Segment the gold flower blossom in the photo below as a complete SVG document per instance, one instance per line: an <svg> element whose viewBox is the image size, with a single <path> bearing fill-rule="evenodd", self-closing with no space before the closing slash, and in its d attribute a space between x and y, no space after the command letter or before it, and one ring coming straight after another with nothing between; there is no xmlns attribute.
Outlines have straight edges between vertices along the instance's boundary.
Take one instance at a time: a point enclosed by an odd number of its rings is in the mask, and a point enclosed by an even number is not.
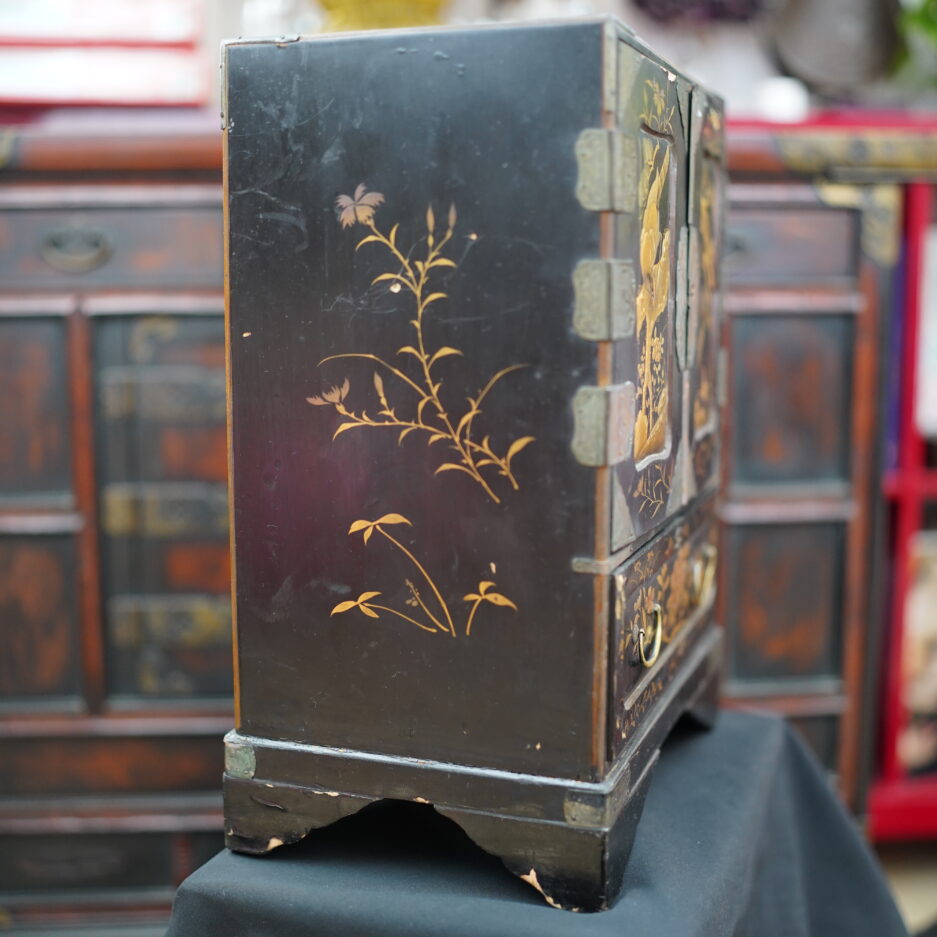
<svg viewBox="0 0 937 937"><path fill-rule="evenodd" d="M365 184L361 183L356 188L353 196L343 195L338 196L335 203L339 213L339 219L343 228L350 227L357 223L368 224L372 221L376 208L384 202L384 195L378 192L368 192Z"/></svg>
<svg viewBox="0 0 937 937"><path fill-rule="evenodd" d="M334 386L320 395L306 398L307 402L313 405L318 406L336 405L341 403L346 397L350 389L350 384L347 377L341 387Z"/></svg>

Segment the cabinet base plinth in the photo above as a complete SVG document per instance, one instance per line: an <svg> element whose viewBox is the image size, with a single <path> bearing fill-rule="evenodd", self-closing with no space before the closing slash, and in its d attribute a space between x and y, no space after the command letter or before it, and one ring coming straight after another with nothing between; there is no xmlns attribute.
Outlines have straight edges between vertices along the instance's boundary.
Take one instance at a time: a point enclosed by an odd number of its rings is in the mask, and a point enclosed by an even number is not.
<svg viewBox="0 0 937 937"><path fill-rule="evenodd" d="M617 897L660 747L679 718L684 715L702 727L711 726L716 716L721 664L721 630L712 628L705 635L602 782L586 782L482 769L429 761L338 750L230 733L227 740L230 767L224 779L226 844L234 851L258 855L297 841L377 800L392 799L432 804L440 814L456 822L479 847L501 859L507 868L537 889L551 906L568 910L595 911L607 909Z"/></svg>

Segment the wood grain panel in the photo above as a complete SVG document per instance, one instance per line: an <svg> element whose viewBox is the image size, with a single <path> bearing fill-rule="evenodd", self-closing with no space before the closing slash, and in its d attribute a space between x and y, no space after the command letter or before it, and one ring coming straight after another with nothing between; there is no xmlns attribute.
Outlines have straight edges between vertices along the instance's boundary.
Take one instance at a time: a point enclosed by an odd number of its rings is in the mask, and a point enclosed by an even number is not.
<svg viewBox="0 0 937 937"><path fill-rule="evenodd" d="M0 790L9 795L38 795L215 790L219 787L223 765L222 739L176 736L159 737L65 738L8 738L0 741Z"/></svg>
<svg viewBox="0 0 937 937"><path fill-rule="evenodd" d="M12 502L18 505L71 503L71 432L68 420L66 337L64 322L59 318L30 317L21 319L0 318L0 492L0 503Z"/></svg>
<svg viewBox="0 0 937 937"><path fill-rule="evenodd" d="M171 834L137 833L131 834L74 834L67 836L45 835L32 836L4 835L0 839L0 892L42 893L141 887L167 887L171 886Z"/></svg>
<svg viewBox="0 0 937 937"><path fill-rule="evenodd" d="M95 321L96 381L98 401L105 604L109 641L109 693L114 697L167 697L226 696L231 693L228 533L224 371L218 362L223 344L223 324L219 316L192 314L152 314L159 304L150 304L150 314L120 315L117 306Z"/></svg>
<svg viewBox="0 0 937 937"><path fill-rule="evenodd" d="M70 536L42 535L38 536L0 536L0 692L0 700L45 697L77 697L81 688L78 654L79 643L76 610L75 566L76 556L73 540Z"/></svg>
<svg viewBox="0 0 937 937"><path fill-rule="evenodd" d="M858 213L845 209L827 208L818 203L815 207L775 205L770 207L734 206L729 218L726 240L725 273L730 285L766 285L839 283L857 278L859 261Z"/></svg>
<svg viewBox="0 0 937 937"><path fill-rule="evenodd" d="M217 288L221 280L221 216L215 207L148 207L144 209L86 207L74 205L65 210L43 208L0 211L0 275L5 289L27 291L62 289L70 291L104 287L186 287Z"/></svg>
<svg viewBox="0 0 937 937"><path fill-rule="evenodd" d="M838 677L841 672L841 652L844 525L835 523L727 526L725 533L727 582L726 615L730 644L730 675L735 680L789 682L818 677Z"/></svg>
<svg viewBox="0 0 937 937"><path fill-rule="evenodd" d="M760 315L756 317L738 316L730 323L734 406L730 483L802 485L807 482L849 481L851 469L850 449L851 439L849 415L852 404L853 317L845 316Z"/></svg>

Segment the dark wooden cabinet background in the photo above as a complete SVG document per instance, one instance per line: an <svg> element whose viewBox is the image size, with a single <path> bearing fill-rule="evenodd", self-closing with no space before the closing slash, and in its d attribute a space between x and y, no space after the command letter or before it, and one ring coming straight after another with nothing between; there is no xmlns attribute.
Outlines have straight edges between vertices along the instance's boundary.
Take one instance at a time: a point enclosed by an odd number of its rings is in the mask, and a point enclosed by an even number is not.
<svg viewBox="0 0 937 937"><path fill-rule="evenodd" d="M83 119L66 131L44 122L8 132L9 160L0 172L0 716L0 906L14 922L128 921L143 925L165 920L174 884L221 846L221 737L232 724L227 538L220 136L213 120L163 117L132 130L126 117ZM789 715L856 807L862 806L863 673L878 623L874 591L876 420L891 272L897 258L898 189L879 182L921 172L919 142L884 170L875 148L849 150L850 133L820 141L758 131L730 133L731 186L725 267L727 371L721 550L721 619L727 627L730 703L772 708Z"/></svg>
<svg viewBox="0 0 937 937"><path fill-rule="evenodd" d="M9 129L10 160L0 175L0 721L0 906L14 923L113 922L155 923L166 919L174 885L222 846L220 800L223 734L231 725L230 599L227 529L222 239L219 133L208 119L189 122L162 118L144 134L127 131L116 117L101 127L89 121L67 133L45 126Z"/></svg>
<svg viewBox="0 0 937 937"><path fill-rule="evenodd" d="M878 488L888 325L896 310L892 284L900 252L902 188L890 182L909 170L878 165L856 135L845 131L815 138L801 131L730 133L732 181L729 198L724 329L728 360L724 430L720 608L728 639L727 704L774 710L788 716L834 778L846 804L863 812L874 712L870 706L870 661L877 652L881 620L880 557L884 539Z"/></svg>

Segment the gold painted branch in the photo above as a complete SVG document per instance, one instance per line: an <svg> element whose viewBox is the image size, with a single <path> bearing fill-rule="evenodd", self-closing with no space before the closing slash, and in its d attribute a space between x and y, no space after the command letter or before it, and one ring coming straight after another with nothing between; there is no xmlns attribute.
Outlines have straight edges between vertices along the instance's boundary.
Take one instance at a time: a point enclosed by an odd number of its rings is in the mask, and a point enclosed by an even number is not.
<svg viewBox="0 0 937 937"><path fill-rule="evenodd" d="M348 534L361 533L366 545L376 531L412 564L430 590L435 611L422 598L419 588L410 579L404 580L411 597L406 603L412 610L412 615L373 601L383 593L376 591L365 591L354 600L346 600L335 605L331 612L331 616L357 609L367 617L379 619L382 612L392 615L431 633L445 633L454 638L458 635L449 606L436 583L426 568L408 548L384 528L396 525L412 526L411 522L402 515L391 512L373 521L357 520L350 525ZM493 590L496 584L492 581L483 581L478 584L477 591L464 596L462 600L470 605L462 631L466 637L470 637L473 622L480 606L485 603L518 611L511 599ZM417 617L420 612L426 618L422 621Z"/></svg>
<svg viewBox="0 0 937 937"><path fill-rule="evenodd" d="M427 344L423 325L432 305L448 299L447 293L428 284L432 272L458 265L442 253L452 240L458 215L453 204L448 210L445 232L437 238L437 222L431 204L426 211L426 253L422 260L412 259L413 249L405 254L397 244L398 223L385 235L374 223L374 213L384 201L382 193L368 192L364 184L358 186L353 196L341 195L336 202L342 228L362 224L371 232L358 242L356 250L367 244L377 244L387 251L397 266L374 277L372 285L386 281L394 294L405 290L413 296L416 317L410 321L415 340L396 349L396 355L412 358L419 372L416 379L381 356L368 352L343 353L327 357L318 363L354 358L372 361L384 370L374 372L373 384L378 406L374 418L366 410L354 411L344 404L351 386L347 377L342 384L306 400L316 406L332 406L343 420L333 434L333 438L346 431L363 428L392 428L398 430L398 445L412 432L425 435L427 447L444 441L454 456L438 465L433 474L456 470L471 477L496 504L501 501L482 469L490 468L516 491L520 488L511 462L535 437L527 436L515 439L500 456L492 446L490 434L479 442L472 438L475 422L482 413L482 402L502 378L525 365L511 365L496 372L475 396L465 396L469 407L456 418L441 398L442 380L434 371L441 360L464 356L460 349L447 345L431 349ZM390 400L385 378L411 395L405 415Z"/></svg>

